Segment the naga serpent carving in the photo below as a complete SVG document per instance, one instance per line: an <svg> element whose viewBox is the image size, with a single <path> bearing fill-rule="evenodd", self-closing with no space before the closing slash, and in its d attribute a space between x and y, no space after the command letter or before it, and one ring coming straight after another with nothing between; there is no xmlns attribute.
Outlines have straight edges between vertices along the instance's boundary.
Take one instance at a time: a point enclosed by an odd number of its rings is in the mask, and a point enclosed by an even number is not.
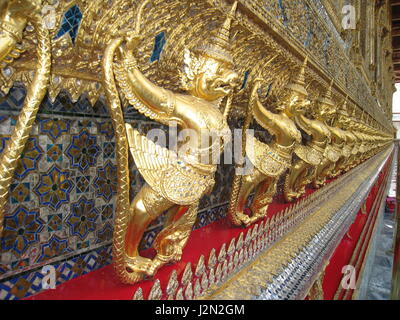
<svg viewBox="0 0 400 320"><path fill-rule="evenodd" d="M40 105L46 93L50 78L51 64L51 42L48 30L44 26L40 13L41 0L11 0L9 1L0 1L1 14L0 29L2 32L0 36L0 60L9 63L14 59L18 57L21 52L17 47L22 40L22 33L25 28L28 21L32 23L36 30L37 38L37 69L33 80L27 92L22 109L20 113L14 130L7 145L0 158L0 235L2 234L4 217L8 199L9 188L11 183L20 158L30 134L33 125Z"/></svg>
<svg viewBox="0 0 400 320"><path fill-rule="evenodd" d="M249 104L249 111L260 125L271 133L274 137L274 141L269 144L262 143L252 136L253 142L250 146L254 149L252 151L246 144L246 153L254 167L253 172L234 180L233 192L230 202L228 213L230 219L234 225L243 225L247 226L264 217L267 213L267 209L277 191L277 183L281 174L291 166L292 155L296 146L301 143L301 134L292 119L295 113L308 106L310 102L304 89L298 81L290 82L284 90L284 93L275 106L276 113L267 110L261 103L258 97L257 91L263 79L255 79L251 92ZM244 212L245 207L248 197L255 188L257 190L251 207L252 213L251 217L247 216ZM303 68L301 72L305 72Z"/></svg>
<svg viewBox="0 0 400 320"><path fill-rule="evenodd" d="M218 146L222 146L230 136L230 130L226 120L232 99L228 98L225 113L220 110L222 99L230 95L238 83L238 75L233 70L233 61L230 51L230 27L237 5L235 1L221 28L214 33L209 42L186 51L184 60L185 66L181 74L184 87L188 94L178 94L157 86L148 80L139 70L133 52L140 42L140 16L146 2L142 2L138 10L135 30L126 36L112 40L105 52L103 60L104 83L109 104L109 108L116 134L117 151L118 189L116 216L113 245L113 258L116 271L122 282L134 283L148 276L153 276L158 269L167 263L179 261L196 219L199 200L213 189L216 164L204 163L203 158L211 159L223 150L214 146L198 147L203 134L211 134L218 137ZM125 97L137 110L155 121L168 125L175 121L181 128L190 129L196 133L197 139L192 139L184 146L178 145L177 152L157 145L140 134L129 124L125 124L115 79ZM145 230L151 222L168 210L169 217L164 228L155 239L153 246L157 253L153 260L139 255L138 246ZM129 195L128 148L139 171L147 182L130 203ZM116 56L118 61L113 63Z"/></svg>

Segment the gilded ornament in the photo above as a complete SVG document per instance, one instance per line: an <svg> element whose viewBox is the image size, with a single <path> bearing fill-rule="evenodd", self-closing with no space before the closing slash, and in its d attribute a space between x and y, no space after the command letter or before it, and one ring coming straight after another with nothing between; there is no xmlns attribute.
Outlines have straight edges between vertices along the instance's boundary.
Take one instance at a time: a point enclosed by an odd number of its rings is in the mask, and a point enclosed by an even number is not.
<svg viewBox="0 0 400 320"><path fill-rule="evenodd" d="M11 182L19 160L27 142L38 112L41 102L46 94L50 79L51 65L51 42L48 30L43 24L40 14L40 9L41 1L35 0L7 1L3 0L0 5L2 10L0 18L0 62L11 63L14 59L18 59L21 52L18 48L18 43L22 41L22 35L27 23L30 22L35 27L37 60L35 67L36 71L32 81L29 86L28 94L25 98L22 109L19 115L13 132L10 139L0 157L0 236L3 231L3 225L5 210L8 200L8 194ZM2 85L0 89L4 89Z"/></svg>
<svg viewBox="0 0 400 320"><path fill-rule="evenodd" d="M192 300L193 298L193 287L191 282L189 282L185 290L184 295L184 296L186 300Z"/></svg>
<svg viewBox="0 0 400 320"><path fill-rule="evenodd" d="M232 256L234 254L235 250L235 238L232 238L232 239L228 248L227 253L228 256Z"/></svg>
<svg viewBox="0 0 400 320"><path fill-rule="evenodd" d="M205 270L205 260L204 255L201 255L198 261L196 266L195 273L196 277L201 277Z"/></svg>
<svg viewBox="0 0 400 320"><path fill-rule="evenodd" d="M179 285L179 283L177 279L177 274L176 270L173 270L170 276L169 281L167 285L166 292L168 296L173 296L176 292Z"/></svg>
<svg viewBox="0 0 400 320"><path fill-rule="evenodd" d="M182 276L181 281L181 285L185 286L187 283L191 281L193 274L192 269L190 261L189 263L187 263L183 273Z"/></svg>
<svg viewBox="0 0 400 320"><path fill-rule="evenodd" d="M294 120L297 126L310 136L311 140L305 145L300 144L296 145L294 152L298 159L294 162L285 178L284 193L286 201L290 202L300 197L305 193L305 189L308 184L312 182L315 176L317 167L319 166L324 158L324 154L326 146L330 140L330 132L324 123L318 118L324 115L327 109L314 107L307 111L315 113L312 119L305 116L306 112L305 108L300 108L293 111ZM304 86L306 81L304 77L307 60L306 59L296 80L295 84L305 100L308 94ZM307 106L311 103L308 101ZM320 104L318 100L317 105Z"/></svg>
<svg viewBox="0 0 400 320"><path fill-rule="evenodd" d="M221 246L218 256L218 262L222 263L223 262L225 261L226 255L226 245L225 243Z"/></svg>
<svg viewBox="0 0 400 320"><path fill-rule="evenodd" d="M132 299L133 300L144 300L142 289L140 286L136 291Z"/></svg>
<svg viewBox="0 0 400 320"><path fill-rule="evenodd" d="M183 294L183 288L179 288L175 298L175 300L185 300Z"/></svg>
<svg viewBox="0 0 400 320"><path fill-rule="evenodd" d="M196 219L198 203L202 196L213 189L216 165L202 163L205 156L211 159L222 151L211 146L204 149L199 148L199 141L192 141L188 153L176 152L157 145L138 133L131 125L125 123L115 79L124 96L139 112L152 119L167 125L174 121L181 127L194 130L200 138L205 131L218 135L223 146L230 134L226 116L220 109L221 100L229 95L237 84L238 75L233 71L233 63L230 51L229 34L237 3L235 2L221 28L212 34L209 41L197 46L190 51L186 50L184 57L184 70L180 73L186 95L176 93L157 86L148 80L140 70L134 54L142 39L140 35L141 15L147 1L143 1L138 8L135 28L132 32L121 33L121 37L110 41L105 51L103 59L104 86L116 135L118 170L119 177L114 245L114 266L121 281L129 283L137 282L147 276L153 276L160 267L168 263L179 261ZM170 213L170 223L157 235L153 247L158 252L154 259L142 258L138 253L138 247L147 225L168 209ZM127 146L136 164L146 183L131 203L129 199L129 182ZM187 210L176 222L173 217L181 210ZM229 98L227 108L231 107Z"/></svg>
<svg viewBox="0 0 400 320"><path fill-rule="evenodd" d="M162 292L159 279L156 279L150 291L148 298L148 300L160 300L162 296Z"/></svg>
<svg viewBox="0 0 400 320"><path fill-rule="evenodd" d="M210 252L208 260L208 264L207 265L209 269L213 269L216 265L217 264L216 251L213 247Z"/></svg>
<svg viewBox="0 0 400 320"><path fill-rule="evenodd" d="M203 274L201 278L201 287L204 293L208 288L209 284L209 280L206 273L203 273Z"/></svg>

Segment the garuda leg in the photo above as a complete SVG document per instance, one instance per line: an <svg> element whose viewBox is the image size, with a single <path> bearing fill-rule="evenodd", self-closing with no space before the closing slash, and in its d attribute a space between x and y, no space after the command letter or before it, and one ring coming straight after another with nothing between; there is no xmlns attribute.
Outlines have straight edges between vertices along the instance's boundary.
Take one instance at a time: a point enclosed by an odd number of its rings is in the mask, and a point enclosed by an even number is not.
<svg viewBox="0 0 400 320"><path fill-rule="evenodd" d="M238 193L236 195L232 192L232 197L230 206L228 214L232 223L238 226L242 225L249 226L252 222L250 217L244 213L246 206L248 198L258 184L265 179L265 175L264 175L255 167L251 175L241 176L234 177L241 179Z"/></svg>
<svg viewBox="0 0 400 320"><path fill-rule="evenodd" d="M344 166L346 162L346 158L343 156L339 158L339 159L335 164L333 169L332 169L330 177L334 178L338 176L342 173L343 169L343 165Z"/></svg>
<svg viewBox="0 0 400 320"><path fill-rule="evenodd" d="M311 166L303 160L299 158L295 163L287 174L285 178L284 195L286 201L290 202L302 196L305 192L305 188L307 184L311 182L311 179L315 172L313 169L310 173Z"/></svg>
<svg viewBox="0 0 400 320"><path fill-rule="evenodd" d="M267 214L268 207L276 193L278 178L276 177L268 177L258 185L256 192L251 208L253 215L251 224L265 217Z"/></svg>
<svg viewBox="0 0 400 320"><path fill-rule="evenodd" d="M157 254L153 261L151 272L153 275L161 266L172 262L176 262L180 260L182 255L183 250L188 240L197 216L198 208L198 202L188 207L178 207L174 214L179 213L179 209L188 209L185 213L176 220L172 219L169 220L166 227L157 235L153 246L156 250Z"/></svg>
<svg viewBox="0 0 400 320"><path fill-rule="evenodd" d="M330 171L333 169L332 164L335 165L329 159L325 158L316 168L315 177L313 181L313 187L315 188L319 188L321 187L325 184L327 176L328 176Z"/></svg>
<svg viewBox="0 0 400 320"><path fill-rule="evenodd" d="M141 280L147 275L153 275L153 260L146 258L140 256L138 250L139 245L145 231L151 222L155 220L158 216L177 205L162 197L153 190L149 185L145 184L136 196L131 205L129 221L125 240L126 246L125 245L127 264L131 272L135 272L137 275L137 281Z"/></svg>

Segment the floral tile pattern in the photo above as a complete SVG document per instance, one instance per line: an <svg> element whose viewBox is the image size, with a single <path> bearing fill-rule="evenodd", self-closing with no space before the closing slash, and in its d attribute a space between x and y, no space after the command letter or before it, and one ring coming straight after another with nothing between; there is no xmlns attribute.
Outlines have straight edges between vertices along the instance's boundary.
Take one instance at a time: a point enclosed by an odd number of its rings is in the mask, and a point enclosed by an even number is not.
<svg viewBox="0 0 400 320"><path fill-rule="evenodd" d="M69 194L73 186L72 182L68 178L70 174L68 171L63 171L59 168L57 166L53 166L47 174L41 175L39 184L37 186L34 190L37 195L39 196L41 204L50 206L53 210L60 208L61 204L69 202Z"/></svg>
<svg viewBox="0 0 400 320"><path fill-rule="evenodd" d="M109 202L112 196L116 194L117 184L117 174L116 167L111 162L107 162L105 166L97 170L97 177L95 178L94 185L97 190L97 195L103 197L105 201Z"/></svg>
<svg viewBox="0 0 400 320"><path fill-rule="evenodd" d="M66 239L60 239L58 236L54 235L47 242L43 243L40 247L40 254L38 258L38 262L42 262L61 255L72 252L68 245L68 240Z"/></svg>
<svg viewBox="0 0 400 320"><path fill-rule="evenodd" d="M41 158L43 154L42 148L38 145L38 141L36 137L32 137L28 139L24 152L22 154L15 172L15 176L20 179L24 179L29 173L38 170L38 163Z"/></svg>
<svg viewBox="0 0 400 320"><path fill-rule="evenodd" d="M6 251L11 250L16 256L20 256L26 252L30 245L38 243L39 239L39 235L43 228L44 222L39 216L39 211L30 211L26 208L21 206L11 215L5 217L3 236L1 242L2 250Z"/></svg>
<svg viewBox="0 0 400 320"><path fill-rule="evenodd" d="M41 271L43 266L50 264L57 269L57 285L111 263L111 243L112 239L117 185L114 130L105 105L100 99L93 107L83 96L74 104L67 93L61 92L53 103L49 99L43 102L10 189L9 206L5 220L5 231L0 243L0 299L20 299L36 293L42 290L41 282L43 278ZM195 228L199 228L224 217L232 172L225 167L220 166L216 175L216 185L213 193L202 200ZM4 150L16 123L15 113L21 109L26 90L17 86L11 89L7 98L0 101L0 154ZM131 107L127 107L124 115L142 134L153 128L165 129L163 125L150 121L139 114ZM149 248L166 220L163 214L150 225L141 244L141 249ZM132 161L130 167L131 198L133 198L145 182Z"/></svg>
<svg viewBox="0 0 400 320"><path fill-rule="evenodd" d="M96 136L91 135L85 130L78 135L72 137L72 141L71 145L67 149L66 153L70 159L72 167L77 167L81 172L85 172L90 166L96 166L97 157L100 152L100 148L97 144L97 140Z"/></svg>
<svg viewBox="0 0 400 320"><path fill-rule="evenodd" d="M56 142L60 136L64 134L69 132L70 128L70 122L69 120L59 119L47 119L45 118L40 121L40 131L47 134L50 139L54 142Z"/></svg>
<svg viewBox="0 0 400 320"><path fill-rule="evenodd" d="M89 233L96 230L96 221L99 216L99 211L95 208L95 204L93 200L88 200L83 196L78 202L72 205L71 215L67 218L67 224L69 227L71 235L76 235L82 240L86 239Z"/></svg>

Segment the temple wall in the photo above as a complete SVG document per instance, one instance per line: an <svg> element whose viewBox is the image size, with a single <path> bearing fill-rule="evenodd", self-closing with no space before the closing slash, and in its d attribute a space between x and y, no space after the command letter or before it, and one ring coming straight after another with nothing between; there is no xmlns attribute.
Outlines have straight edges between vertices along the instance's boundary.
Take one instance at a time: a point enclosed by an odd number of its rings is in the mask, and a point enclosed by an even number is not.
<svg viewBox="0 0 400 320"><path fill-rule="evenodd" d="M42 291L43 266L53 265L57 272L57 285L111 264L117 187L117 168L115 134L105 100L99 63L92 69L91 62L103 54L104 42L94 48L86 61L80 61L85 78L71 78L69 72L87 52L73 49L79 31L89 33L91 21L85 21L79 30L83 12L75 4L57 15L62 22L59 31L51 31L55 45L68 50L58 52L57 61L63 62L54 69L63 72L51 75L51 87L41 106L29 139L20 160L10 188L0 252L0 300L22 299ZM355 118L363 118L383 130L390 131L391 83L386 76L387 62L382 55L388 45L383 38L377 49L365 39L381 36L377 30L386 16L383 9L371 14L373 18L367 28L340 33L342 0L339 4L329 1L264 1L240 1L241 9L237 15L237 37L233 50L242 85L234 102L234 109L228 123L231 129L242 128L248 95L247 81L253 67L258 69L276 53L278 62L268 67L263 74L269 84L268 94L276 98L293 76L304 56L308 56L311 62L305 76L310 96L314 101L325 91L331 78L335 80L332 97L337 106L347 96ZM192 1L190 6L181 1L155 1L145 31L144 45L138 60L144 74L154 82L174 91L178 91L178 69L183 63L177 63L184 45L198 43L222 18L220 10L231 3L222 1ZM30 75L17 61L15 69L2 69L1 89L13 87L0 98L0 155L6 146L15 127L17 117L22 108ZM218 165L213 192L202 198L193 230L199 229L221 221L233 229L226 218L235 170L234 165ZM138 113L131 105L123 109L125 120L145 135L150 129L168 130L164 126ZM140 246L143 251L151 248L156 235L164 228L165 214L155 220L147 229ZM273 202L268 209L270 217L286 209L282 195L284 173L281 176ZM130 157L130 187L131 199L142 188L144 181ZM185 44L181 35L174 31L179 30L181 11L191 17L183 22L190 26L195 23L199 26L199 35L191 31ZM271 136L253 120L250 128L255 130L257 138L263 142L271 142ZM23 57L23 62L32 62L34 51L32 36L28 34L28 46L32 47ZM68 25L67 12L74 17L74 25ZM169 5L174 8L171 15L164 17ZM303 145L310 138L302 131ZM129 18L129 10L124 10L124 20ZM249 37L254 42L245 42Z"/></svg>
<svg viewBox="0 0 400 320"><path fill-rule="evenodd" d="M102 267L111 263L111 245L114 222L116 191L116 168L114 132L111 121L104 103L99 101L93 106L83 97L73 104L68 94L61 93L53 103L47 98L42 104L29 141L21 159L11 186L8 211L5 221L5 229L1 244L0 269L0 299L23 298L41 290L42 266L52 264L61 274L58 284ZM227 203L229 198L234 166L220 166L216 176L216 186L211 195L203 197L194 230L203 227L226 216ZM0 102L0 153L4 150L25 97L25 88L16 85ZM159 124L148 120L129 107L126 116L135 128L144 133L151 129L163 127ZM163 228L165 214L150 225L141 244L141 250L149 249L157 233ZM131 193L133 197L142 186L144 182L133 163L131 169Z"/></svg>

